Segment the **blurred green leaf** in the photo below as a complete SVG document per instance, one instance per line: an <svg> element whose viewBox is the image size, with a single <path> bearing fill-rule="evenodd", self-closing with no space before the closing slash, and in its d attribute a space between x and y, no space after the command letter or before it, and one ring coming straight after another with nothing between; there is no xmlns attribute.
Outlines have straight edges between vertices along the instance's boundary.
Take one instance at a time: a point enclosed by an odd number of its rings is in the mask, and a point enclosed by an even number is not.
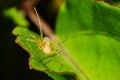
<svg viewBox="0 0 120 80"><path fill-rule="evenodd" d="M79 77L80 80L120 80L119 78L120 70L120 63L119 65L120 59L120 27L119 29L120 23L120 8L117 6L113 6L101 0L96 1L92 0L83 0L85 1L79 0L75 0L77 1L71 0L67 0L66 3L63 4L60 11L58 15L56 26L56 32L60 39L63 39L64 36L68 35L68 37L65 42L64 45L68 52L71 59L72 58L78 65L79 66L77 67L73 64L71 65L77 70L77 69L79 70L74 73ZM85 77L86 74L87 78L83 79L80 78L81 75L77 73L79 73L80 73ZM72 63L69 59L68 61L70 63ZM81 69L80 71L78 68L79 67ZM66 58L68 58L67 55Z"/></svg>
<svg viewBox="0 0 120 80"><path fill-rule="evenodd" d="M19 11L14 7L7 9L3 11L3 13L6 17L11 19L17 26L26 27L30 26L29 25L29 22L27 21L23 12L19 10Z"/></svg>

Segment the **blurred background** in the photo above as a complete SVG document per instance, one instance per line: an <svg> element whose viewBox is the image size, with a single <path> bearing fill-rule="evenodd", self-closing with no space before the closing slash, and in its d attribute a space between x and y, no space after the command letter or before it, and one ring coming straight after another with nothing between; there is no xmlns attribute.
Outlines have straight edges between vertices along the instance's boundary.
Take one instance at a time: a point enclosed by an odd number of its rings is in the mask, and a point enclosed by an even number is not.
<svg viewBox="0 0 120 80"><path fill-rule="evenodd" d="M30 70L28 64L28 60L29 56L26 51L25 51L19 46L15 43L15 38L17 38L13 35L12 34L12 30L17 26L9 17L5 17L3 13L4 10L9 8L14 7L19 10L21 10L27 15L25 15L27 20L29 23L29 28L34 31L39 32L36 26L35 25L34 21L30 19L30 15L28 15L31 10L33 10L33 6L36 6L38 12L44 21L43 24L45 24L50 27L50 28L54 33L56 19L57 17L58 12L61 5L64 1L65 0L2 0L0 3L0 56L0 64L1 62L0 69L1 75L0 80L52 80L52 78L51 78L47 75L45 73L33 70Z"/></svg>

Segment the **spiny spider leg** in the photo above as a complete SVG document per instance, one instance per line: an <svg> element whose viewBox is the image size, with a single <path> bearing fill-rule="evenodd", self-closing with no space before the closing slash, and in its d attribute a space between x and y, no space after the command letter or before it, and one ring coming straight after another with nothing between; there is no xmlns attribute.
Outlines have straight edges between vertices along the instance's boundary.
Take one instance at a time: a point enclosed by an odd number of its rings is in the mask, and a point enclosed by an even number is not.
<svg viewBox="0 0 120 80"><path fill-rule="evenodd" d="M25 39L28 41L34 42L38 42L37 38L33 35L31 34L26 34L32 37L34 39Z"/></svg>
<svg viewBox="0 0 120 80"><path fill-rule="evenodd" d="M32 38L26 39L24 40L26 41L37 42L38 40L34 35L30 34L23 34L18 36L30 36ZM23 39L22 41L24 41Z"/></svg>
<svg viewBox="0 0 120 80"><path fill-rule="evenodd" d="M51 55L40 60L40 62L44 63L42 62L45 62L43 61L50 58L50 60L49 60L43 64L45 65L46 65L52 61L55 56L61 57L59 56L61 55L54 54L52 55ZM62 60L61 58L57 59L59 60L60 64L59 70L57 71L61 71L63 65Z"/></svg>
<svg viewBox="0 0 120 80"><path fill-rule="evenodd" d="M41 62L49 58L52 58L50 60L45 63L46 64L53 60L53 57L57 56L55 55L57 54L52 54L54 55L51 55L40 60Z"/></svg>

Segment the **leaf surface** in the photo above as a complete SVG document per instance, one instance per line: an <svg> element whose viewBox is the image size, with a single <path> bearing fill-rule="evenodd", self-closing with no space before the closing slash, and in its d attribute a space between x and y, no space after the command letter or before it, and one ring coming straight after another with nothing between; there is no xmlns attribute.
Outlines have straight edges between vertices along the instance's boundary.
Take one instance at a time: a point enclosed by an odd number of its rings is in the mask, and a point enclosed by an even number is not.
<svg viewBox="0 0 120 80"><path fill-rule="evenodd" d="M92 0L75 0L77 1L71 0L67 0L62 6L60 11L58 15L56 26L56 32L58 36L62 39L67 36L68 36L64 44L64 46L68 52L69 57L75 62L73 64L71 61L72 67L73 65L75 69L78 69L79 73L81 73L84 77L87 76L87 78L83 78L79 77L82 76L76 72L75 73L79 78L81 80L120 80L119 78L120 70L120 63L119 65L120 59L120 10L119 6L115 6L107 3L101 0L96 1ZM77 63L77 68L76 66L75 63ZM68 56L65 57L68 58ZM69 58L68 61L70 61Z"/></svg>

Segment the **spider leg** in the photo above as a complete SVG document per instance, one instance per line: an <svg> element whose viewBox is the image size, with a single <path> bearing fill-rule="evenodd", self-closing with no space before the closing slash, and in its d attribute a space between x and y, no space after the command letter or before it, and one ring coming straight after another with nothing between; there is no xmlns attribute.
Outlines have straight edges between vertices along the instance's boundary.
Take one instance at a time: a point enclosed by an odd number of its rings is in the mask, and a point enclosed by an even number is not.
<svg viewBox="0 0 120 80"><path fill-rule="evenodd" d="M58 54L54 54L49 56L48 56L40 60L40 62L44 61L46 59L51 58L57 55Z"/></svg>
<svg viewBox="0 0 120 80"><path fill-rule="evenodd" d="M21 41L25 41L36 42L37 44L38 40L34 35L30 34L21 34L23 35L19 35L19 37L22 36L29 36L31 38L29 38Z"/></svg>
<svg viewBox="0 0 120 80"><path fill-rule="evenodd" d="M38 47L29 59L29 61L33 59L34 59L39 62L40 62L41 65L44 66L45 69L48 69L47 65L46 67L46 62L45 64L42 60L41 62L42 59L40 60L39 56L36 55L37 53L40 49Z"/></svg>
<svg viewBox="0 0 120 80"><path fill-rule="evenodd" d="M45 62L43 61L49 58L49 60L48 61L44 63L46 65L52 61L55 56L58 56L58 61L60 64L58 71L61 71L62 69L63 63L62 62L62 58L59 56L63 55L60 53L58 54L54 54L44 58L39 61L41 62Z"/></svg>
<svg viewBox="0 0 120 80"><path fill-rule="evenodd" d="M37 39L34 35L30 34L26 34L24 35L28 35L32 37L34 39L26 39L27 41L36 42L37 42Z"/></svg>

